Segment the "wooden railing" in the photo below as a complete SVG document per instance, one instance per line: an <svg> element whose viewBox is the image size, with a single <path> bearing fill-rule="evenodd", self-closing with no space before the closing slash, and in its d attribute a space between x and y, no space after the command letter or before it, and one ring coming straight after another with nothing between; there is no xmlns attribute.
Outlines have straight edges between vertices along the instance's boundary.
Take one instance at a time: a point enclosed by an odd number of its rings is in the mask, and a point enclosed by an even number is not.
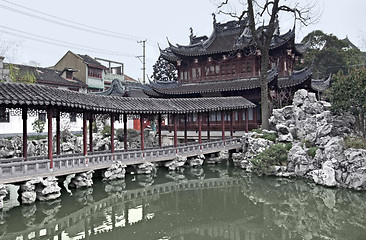
<svg viewBox="0 0 366 240"><path fill-rule="evenodd" d="M90 169L90 170L110 167L115 161L120 161L127 165L169 160L174 158L176 154L184 156L194 156L196 155L217 152L223 149L231 149L240 147L240 139L229 139L225 140L207 141L200 144L195 143L184 145L180 145L176 148L172 146L161 148L155 148L143 150L117 151L113 153L109 152L96 152L90 155L85 156L80 154L60 155L53 158L53 169L50 168L51 160L44 157L37 157L29 158L26 160L22 158L4 159L0 159L0 183L2 178L3 179L30 176L34 177L51 172L56 173L61 176L63 172L68 174L80 172L81 169Z"/></svg>

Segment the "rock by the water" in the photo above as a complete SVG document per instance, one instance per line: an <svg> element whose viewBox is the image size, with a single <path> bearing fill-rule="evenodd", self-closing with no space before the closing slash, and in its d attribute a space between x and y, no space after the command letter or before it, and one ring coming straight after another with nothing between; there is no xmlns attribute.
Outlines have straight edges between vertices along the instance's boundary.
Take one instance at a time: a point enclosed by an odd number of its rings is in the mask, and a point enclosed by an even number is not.
<svg viewBox="0 0 366 240"><path fill-rule="evenodd" d="M166 167L171 171L179 170L179 168L183 167L187 161L187 157L183 157L183 156L177 154L174 160L165 162L164 165Z"/></svg>
<svg viewBox="0 0 366 240"><path fill-rule="evenodd" d="M0 185L0 210L3 209L3 199L8 195L8 191L5 185Z"/></svg>
<svg viewBox="0 0 366 240"><path fill-rule="evenodd" d="M145 174L147 175L152 174L154 173L156 169L154 164L150 162L146 162L146 163L136 165L135 168L136 173L139 174Z"/></svg>
<svg viewBox="0 0 366 240"><path fill-rule="evenodd" d="M192 167L201 166L203 165L205 158L206 157L202 154L200 155L199 155L195 157L193 157L187 160L189 165Z"/></svg>
<svg viewBox="0 0 366 240"><path fill-rule="evenodd" d="M69 187L74 188L86 187L90 187L93 185L93 181L92 179L94 171L87 171L89 172L75 174L75 177L73 177L69 185Z"/></svg>
<svg viewBox="0 0 366 240"><path fill-rule="evenodd" d="M212 156L213 154L210 156L206 158L205 162L209 164L215 164L220 163L224 161L227 161L229 158L229 151L227 150L221 150L218 154L218 156Z"/></svg>
<svg viewBox="0 0 366 240"><path fill-rule="evenodd" d="M119 161L115 163L103 173L103 181L115 180L116 179L124 179L126 171L125 168L128 167L121 162Z"/></svg>

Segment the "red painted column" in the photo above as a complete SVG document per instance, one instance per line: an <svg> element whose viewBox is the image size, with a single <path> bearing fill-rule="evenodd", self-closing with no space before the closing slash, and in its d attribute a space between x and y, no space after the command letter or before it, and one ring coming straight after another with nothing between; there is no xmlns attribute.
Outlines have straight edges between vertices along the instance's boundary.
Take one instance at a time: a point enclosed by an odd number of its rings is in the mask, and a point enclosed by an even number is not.
<svg viewBox="0 0 366 240"><path fill-rule="evenodd" d="M224 122L225 112L223 111L221 111L221 118L222 132L222 140L225 140L225 120Z"/></svg>
<svg viewBox="0 0 366 240"><path fill-rule="evenodd" d="M28 147L27 142L27 108L23 108L22 111L23 128L23 156L24 160L27 160L27 145Z"/></svg>
<svg viewBox="0 0 366 240"><path fill-rule="evenodd" d="M174 147L177 148L177 116L175 113L173 116L174 133Z"/></svg>
<svg viewBox="0 0 366 240"><path fill-rule="evenodd" d="M207 112L207 140L210 140L210 112Z"/></svg>
<svg viewBox="0 0 366 240"><path fill-rule="evenodd" d="M115 152L114 139L114 128L115 118L114 114L111 114L110 116L111 120L111 124L110 122L111 126L111 153L114 153Z"/></svg>
<svg viewBox="0 0 366 240"><path fill-rule="evenodd" d="M61 149L60 132L60 111L57 111L56 120L56 154L59 155L61 154Z"/></svg>
<svg viewBox="0 0 366 240"><path fill-rule="evenodd" d="M89 152L93 152L93 116L94 115L90 114L89 123Z"/></svg>
<svg viewBox="0 0 366 240"><path fill-rule="evenodd" d="M187 112L184 116L184 139L186 145L188 141L187 134L187 119L188 115Z"/></svg>
<svg viewBox="0 0 366 240"><path fill-rule="evenodd" d="M230 132L231 138L233 138L234 126L233 128L234 116L234 112L235 111L231 110L231 115L230 128Z"/></svg>
<svg viewBox="0 0 366 240"><path fill-rule="evenodd" d="M197 115L198 126L199 140L199 144L203 143L202 142L202 136L201 132L202 128L201 123L202 119L201 118L202 114L199 112Z"/></svg>
<svg viewBox="0 0 366 240"><path fill-rule="evenodd" d="M123 114L124 132L124 148L126 152L128 150L127 147L128 149L127 144L127 133L128 135L127 128L127 113Z"/></svg>
<svg viewBox="0 0 366 240"><path fill-rule="evenodd" d="M158 114L158 135L159 147L162 148L162 139L161 132L162 128L161 130L162 126L162 119L161 114Z"/></svg>
<svg viewBox="0 0 366 240"><path fill-rule="evenodd" d="M52 110L53 109L49 108L47 110L48 129L48 160L49 158L51 160L50 164L50 168L53 169L53 157L52 152L53 148L52 141Z"/></svg>
<svg viewBox="0 0 366 240"><path fill-rule="evenodd" d="M142 113L140 116L140 125L141 135L140 133L141 137L141 150L144 150L144 131L143 127L144 123L143 125L144 121L144 117Z"/></svg>
<svg viewBox="0 0 366 240"><path fill-rule="evenodd" d="M249 123L249 118L248 109L249 108L245 109L245 130L248 134L249 125L248 127Z"/></svg>
<svg viewBox="0 0 366 240"><path fill-rule="evenodd" d="M87 114L85 111L83 114L83 155L86 156L87 154Z"/></svg>

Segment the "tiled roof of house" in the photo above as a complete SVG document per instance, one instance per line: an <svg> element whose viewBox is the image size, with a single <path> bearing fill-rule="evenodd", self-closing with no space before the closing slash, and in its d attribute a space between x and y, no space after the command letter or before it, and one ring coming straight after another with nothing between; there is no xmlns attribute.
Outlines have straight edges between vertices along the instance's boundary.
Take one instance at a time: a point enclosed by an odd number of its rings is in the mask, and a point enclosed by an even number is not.
<svg viewBox="0 0 366 240"><path fill-rule="evenodd" d="M89 66L105 69L106 67L99 62L93 58L87 55L86 55L76 54L83 59L84 63L88 65Z"/></svg>
<svg viewBox="0 0 366 240"><path fill-rule="evenodd" d="M30 74L30 75L35 77L36 79L36 83L41 84L59 86L60 86L83 88L88 86L85 83L78 79L74 77L73 79L65 79L61 76L61 72L57 70L48 68L36 67L26 65L14 64L6 64L4 65L6 68L10 68L10 65L18 71L19 71L20 76Z"/></svg>
<svg viewBox="0 0 366 240"><path fill-rule="evenodd" d="M256 107L255 105L243 97L224 97L202 98L182 98L164 99L123 97L115 96L103 96L83 93L33 84L7 83L0 83L0 107L32 108L43 109L50 107L53 109L57 108L66 111L78 111L76 112L89 111L101 113L154 114L202 112L241 109Z"/></svg>

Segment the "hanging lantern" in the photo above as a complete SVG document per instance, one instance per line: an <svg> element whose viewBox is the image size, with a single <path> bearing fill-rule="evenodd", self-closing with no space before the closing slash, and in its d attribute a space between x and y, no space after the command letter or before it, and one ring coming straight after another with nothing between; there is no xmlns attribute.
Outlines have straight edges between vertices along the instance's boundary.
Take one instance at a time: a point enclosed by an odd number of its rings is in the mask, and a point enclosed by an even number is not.
<svg viewBox="0 0 366 240"><path fill-rule="evenodd" d="M241 58L242 56L243 55L239 52L238 54L237 52L237 58Z"/></svg>
<svg viewBox="0 0 366 240"><path fill-rule="evenodd" d="M212 62L212 57L208 57L208 62Z"/></svg>
<svg viewBox="0 0 366 240"><path fill-rule="evenodd" d="M181 66L181 61L179 61L181 60L177 61L177 66Z"/></svg>
<svg viewBox="0 0 366 240"><path fill-rule="evenodd" d="M259 50L256 50L256 54L257 56L261 56L261 50L257 49Z"/></svg>
<svg viewBox="0 0 366 240"><path fill-rule="evenodd" d="M287 49L286 51L288 56L290 56L292 52L292 49Z"/></svg>
<svg viewBox="0 0 366 240"><path fill-rule="evenodd" d="M197 65L198 61L198 58L195 58L194 60L194 64L195 62Z"/></svg>

